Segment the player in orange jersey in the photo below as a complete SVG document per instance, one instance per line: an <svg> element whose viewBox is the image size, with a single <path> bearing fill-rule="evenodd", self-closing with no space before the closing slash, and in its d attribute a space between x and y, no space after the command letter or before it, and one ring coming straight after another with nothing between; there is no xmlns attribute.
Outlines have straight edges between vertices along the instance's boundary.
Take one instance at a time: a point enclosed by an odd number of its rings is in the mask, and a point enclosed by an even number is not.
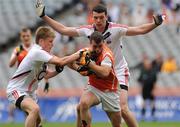
<svg viewBox="0 0 180 127"><path fill-rule="evenodd" d="M31 30L28 28L23 28L20 33L20 39L22 43L23 44L21 44L15 48L12 54L9 62L9 66L12 67L17 63L18 67L19 65L24 58L27 54L32 45L32 39L31 41L32 37Z"/></svg>
<svg viewBox="0 0 180 127"><path fill-rule="evenodd" d="M9 63L9 67L13 67L16 63L17 67L18 67L21 62L27 54L31 47L33 43L32 42L32 37L31 30L28 28L23 28L20 32L20 36L21 44L15 48L11 56ZM14 105L10 105L9 107L9 111L8 112L9 116L8 121L12 122L14 119L14 112L15 108Z"/></svg>
<svg viewBox="0 0 180 127"><path fill-rule="evenodd" d="M90 39L90 47L81 50L89 50L90 52L89 58L87 55L86 61L89 60L88 64L84 66L81 65L81 61L77 63L73 63L72 66L73 69L77 70L80 74L89 76L89 82L84 91L81 97L80 102L77 108L78 117L77 124L78 127L90 127L91 121L89 109L93 106L97 105L102 102L102 107L108 116L113 126L114 127L120 127L121 120L121 116L119 102L118 85L118 81L115 75L114 68L114 60L113 55L111 51L106 45L104 42L103 35L99 32L96 31L91 34Z"/></svg>

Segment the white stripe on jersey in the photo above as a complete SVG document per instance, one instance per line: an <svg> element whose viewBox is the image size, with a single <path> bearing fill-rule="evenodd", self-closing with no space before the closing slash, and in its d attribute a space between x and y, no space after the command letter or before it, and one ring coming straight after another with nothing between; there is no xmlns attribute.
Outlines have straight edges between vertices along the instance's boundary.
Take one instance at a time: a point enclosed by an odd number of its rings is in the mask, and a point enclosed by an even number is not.
<svg viewBox="0 0 180 127"><path fill-rule="evenodd" d="M119 72L122 74L117 74L117 77L119 81L123 79L120 77L126 74L124 72L125 68L129 68L128 67L127 63L122 53L122 37L126 35L127 29L127 27L125 25L117 24L110 22L109 23L108 29L102 34L104 35L109 32L110 36L109 36L105 39L107 44L108 44L108 46L111 50L113 52L115 63L115 71L119 73ZM88 24L87 26L83 26L76 29L79 35L80 36L84 36L88 37L89 36L94 32L94 28L93 25L89 26ZM118 75L122 75L120 76L118 78ZM130 72L126 73L129 74L129 73ZM119 79L120 78L122 79Z"/></svg>
<svg viewBox="0 0 180 127"><path fill-rule="evenodd" d="M35 44L34 44L32 48L30 50L27 55L23 60L14 74L13 77L9 82L7 88L7 93L14 91L12 90L24 91L28 91L33 92L37 89L38 85L38 79L39 73L40 73L45 70L44 69L43 65L49 61L52 57L49 53L43 50L42 49L39 45Z"/></svg>

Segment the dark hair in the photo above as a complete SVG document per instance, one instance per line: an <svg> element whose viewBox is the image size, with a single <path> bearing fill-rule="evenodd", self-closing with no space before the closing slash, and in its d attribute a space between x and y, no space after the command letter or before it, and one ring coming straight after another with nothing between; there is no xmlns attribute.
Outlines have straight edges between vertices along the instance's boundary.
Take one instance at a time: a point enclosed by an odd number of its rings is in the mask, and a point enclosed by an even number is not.
<svg viewBox="0 0 180 127"><path fill-rule="evenodd" d="M23 32L28 32L28 30L31 34L31 29L27 27L25 27L21 29L20 34Z"/></svg>
<svg viewBox="0 0 180 127"><path fill-rule="evenodd" d="M104 12L106 16L107 14L107 9L104 5L100 4L98 4L98 5L94 7L92 11L99 13L103 13Z"/></svg>
<svg viewBox="0 0 180 127"><path fill-rule="evenodd" d="M103 40L103 35L99 32L97 31L95 31L91 34L90 39L90 43L91 43L93 39L96 44L97 44L101 43L104 39Z"/></svg>

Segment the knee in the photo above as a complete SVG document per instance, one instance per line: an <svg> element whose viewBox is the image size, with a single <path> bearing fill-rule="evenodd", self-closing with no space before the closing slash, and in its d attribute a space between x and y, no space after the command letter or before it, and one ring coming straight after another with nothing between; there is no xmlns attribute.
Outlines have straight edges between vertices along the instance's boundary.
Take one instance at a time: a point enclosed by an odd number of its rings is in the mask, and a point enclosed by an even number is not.
<svg viewBox="0 0 180 127"><path fill-rule="evenodd" d="M129 110L128 106L127 105L123 105L121 108L121 113L123 117L124 115L128 114Z"/></svg>
<svg viewBox="0 0 180 127"><path fill-rule="evenodd" d="M39 106L34 106L31 111L30 113L34 115L37 115L38 117L40 110Z"/></svg>
<svg viewBox="0 0 180 127"><path fill-rule="evenodd" d="M87 102L83 101L80 103L80 110L88 110L88 106L89 107Z"/></svg>

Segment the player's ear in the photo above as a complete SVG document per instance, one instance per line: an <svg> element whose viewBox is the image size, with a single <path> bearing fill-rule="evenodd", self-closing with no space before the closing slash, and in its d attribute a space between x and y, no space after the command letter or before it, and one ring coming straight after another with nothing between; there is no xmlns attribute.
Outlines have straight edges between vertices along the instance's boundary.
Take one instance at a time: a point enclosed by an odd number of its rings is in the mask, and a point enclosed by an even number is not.
<svg viewBox="0 0 180 127"><path fill-rule="evenodd" d="M42 44L44 41L44 39L39 39L37 43L37 44L42 45Z"/></svg>

